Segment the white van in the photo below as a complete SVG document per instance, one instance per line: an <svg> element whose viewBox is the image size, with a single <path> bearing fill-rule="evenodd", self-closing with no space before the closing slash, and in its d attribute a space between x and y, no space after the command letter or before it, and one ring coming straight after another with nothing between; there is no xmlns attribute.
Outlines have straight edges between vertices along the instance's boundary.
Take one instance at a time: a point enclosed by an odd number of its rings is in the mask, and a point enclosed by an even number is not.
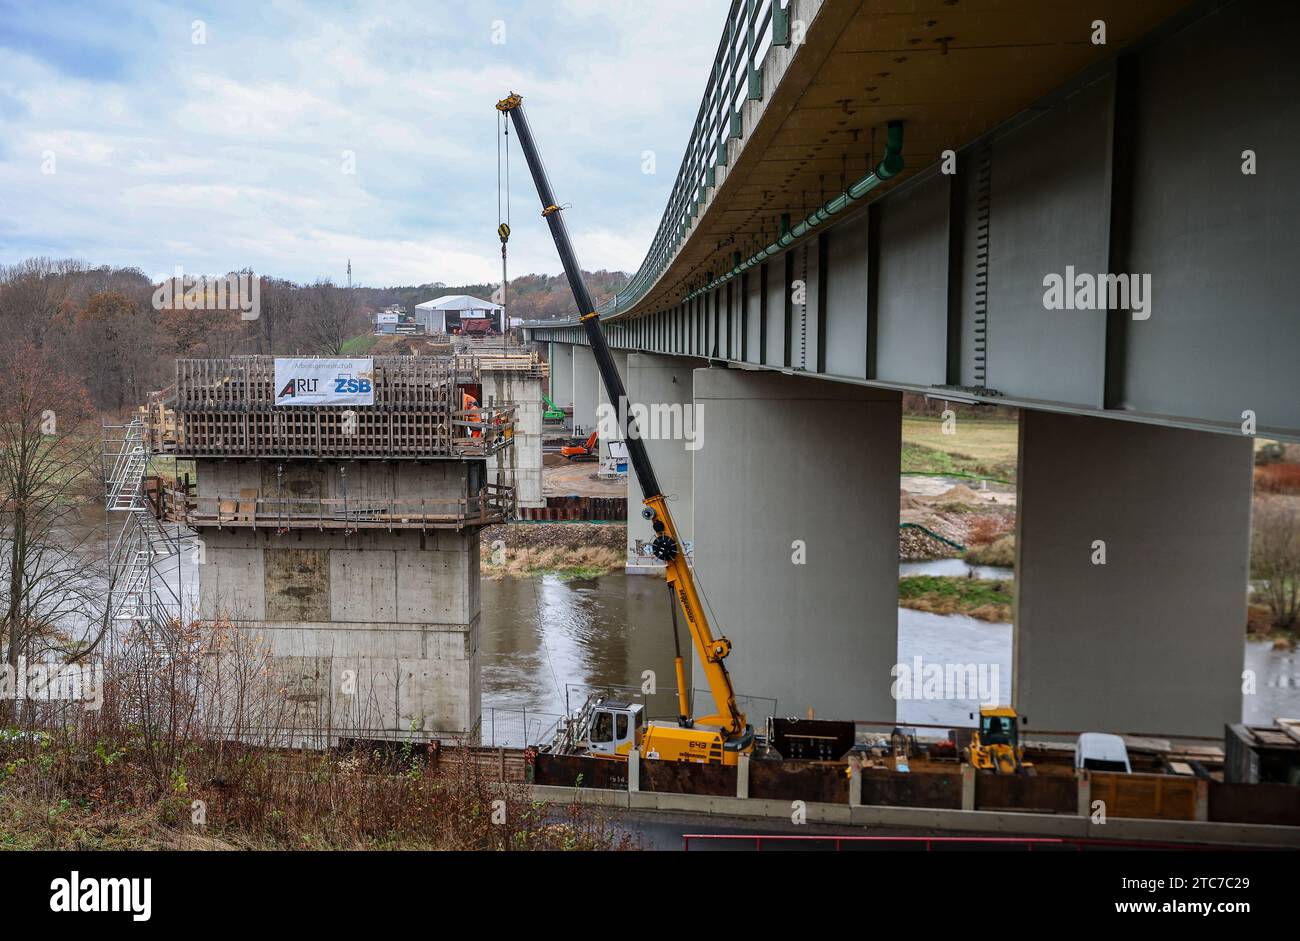
<svg viewBox="0 0 1300 941"><path fill-rule="evenodd" d="M1123 738L1117 735L1104 733L1083 733L1077 738L1075 758L1075 768L1101 771L1131 773L1131 767Z"/></svg>

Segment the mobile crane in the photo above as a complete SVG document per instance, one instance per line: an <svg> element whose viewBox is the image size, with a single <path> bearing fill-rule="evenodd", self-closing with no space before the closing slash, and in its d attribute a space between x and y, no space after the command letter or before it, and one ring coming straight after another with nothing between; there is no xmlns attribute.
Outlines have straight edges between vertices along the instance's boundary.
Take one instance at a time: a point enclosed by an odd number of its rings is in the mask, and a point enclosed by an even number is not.
<svg viewBox="0 0 1300 941"><path fill-rule="evenodd" d="M570 742L590 755L626 760L633 747L639 747L646 758L732 765L754 749L754 731L737 704L734 690L724 662L732 647L726 637L713 635L691 571L680 548L679 536L641 438L631 429L624 429L628 455L644 496L643 518L650 521L656 535L651 545L653 555L665 564L665 579L673 600L674 664L678 697L678 722L642 722L642 706L605 700L589 701L580 714L578 728L569 735ZM626 393L605 338L598 314L582 275L559 206L546 175L519 96L513 92L495 105L512 123L542 204L542 209L572 291L585 332L610 403L624 403ZM676 621L678 608L683 613L718 712L704 717L691 717Z"/></svg>

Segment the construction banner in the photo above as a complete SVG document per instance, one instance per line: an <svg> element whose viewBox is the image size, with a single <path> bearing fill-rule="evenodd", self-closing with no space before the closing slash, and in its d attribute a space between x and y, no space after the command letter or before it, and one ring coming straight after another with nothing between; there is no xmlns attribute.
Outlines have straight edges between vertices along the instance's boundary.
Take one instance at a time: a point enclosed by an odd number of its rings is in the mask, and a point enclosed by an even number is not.
<svg viewBox="0 0 1300 941"><path fill-rule="evenodd" d="M276 358L275 362L275 406L322 406L355 405L369 406L374 404L373 358Z"/></svg>

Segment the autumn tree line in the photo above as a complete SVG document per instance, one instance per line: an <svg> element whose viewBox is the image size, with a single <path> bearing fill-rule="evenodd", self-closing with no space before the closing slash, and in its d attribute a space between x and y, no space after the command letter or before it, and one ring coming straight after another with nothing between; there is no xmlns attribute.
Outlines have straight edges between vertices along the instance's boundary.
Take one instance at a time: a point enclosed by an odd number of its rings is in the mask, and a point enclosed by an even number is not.
<svg viewBox="0 0 1300 941"><path fill-rule="evenodd" d="M0 268L0 317L9 350L37 349L59 370L60 376L84 388L92 406L102 412L120 412L144 401L147 393L171 383L176 357L219 357L242 354L335 355L350 338L371 331L371 312L392 304L413 305L442 294L468 294L489 298L500 285L480 284L452 286L442 283L390 288L346 287L324 279L307 285L267 276L257 277L258 307L255 317L242 317L239 311L185 303L181 283L167 293L139 268L92 267L74 259L33 258ZM542 320L571 315L572 302L563 276L527 275L511 280L507 297L511 316ZM600 271L588 275L598 304L628 281L625 273Z"/></svg>

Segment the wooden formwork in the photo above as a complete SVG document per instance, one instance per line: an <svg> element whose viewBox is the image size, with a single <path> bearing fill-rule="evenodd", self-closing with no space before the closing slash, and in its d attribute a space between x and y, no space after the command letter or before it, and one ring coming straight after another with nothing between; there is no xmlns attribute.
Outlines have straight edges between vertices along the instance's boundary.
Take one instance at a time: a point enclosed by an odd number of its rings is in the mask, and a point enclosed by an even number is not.
<svg viewBox="0 0 1300 941"><path fill-rule="evenodd" d="M514 502L513 488L487 483L478 494L466 497L433 499L261 498L255 489L241 491L240 496L200 497L183 488L161 488L156 482L148 492L160 518L196 529L207 527L264 529L282 531L293 529L342 530L381 529L385 530L461 528L499 523L509 518Z"/></svg>
<svg viewBox="0 0 1300 941"><path fill-rule="evenodd" d="M274 357L250 356L219 359L177 359L174 391L169 390L171 409L150 406L146 411L151 447L185 456L277 458L396 458L483 457L509 445L513 435L513 405L463 409L462 388L479 383L479 366L473 358L392 356L373 358L373 406L275 406Z"/></svg>

